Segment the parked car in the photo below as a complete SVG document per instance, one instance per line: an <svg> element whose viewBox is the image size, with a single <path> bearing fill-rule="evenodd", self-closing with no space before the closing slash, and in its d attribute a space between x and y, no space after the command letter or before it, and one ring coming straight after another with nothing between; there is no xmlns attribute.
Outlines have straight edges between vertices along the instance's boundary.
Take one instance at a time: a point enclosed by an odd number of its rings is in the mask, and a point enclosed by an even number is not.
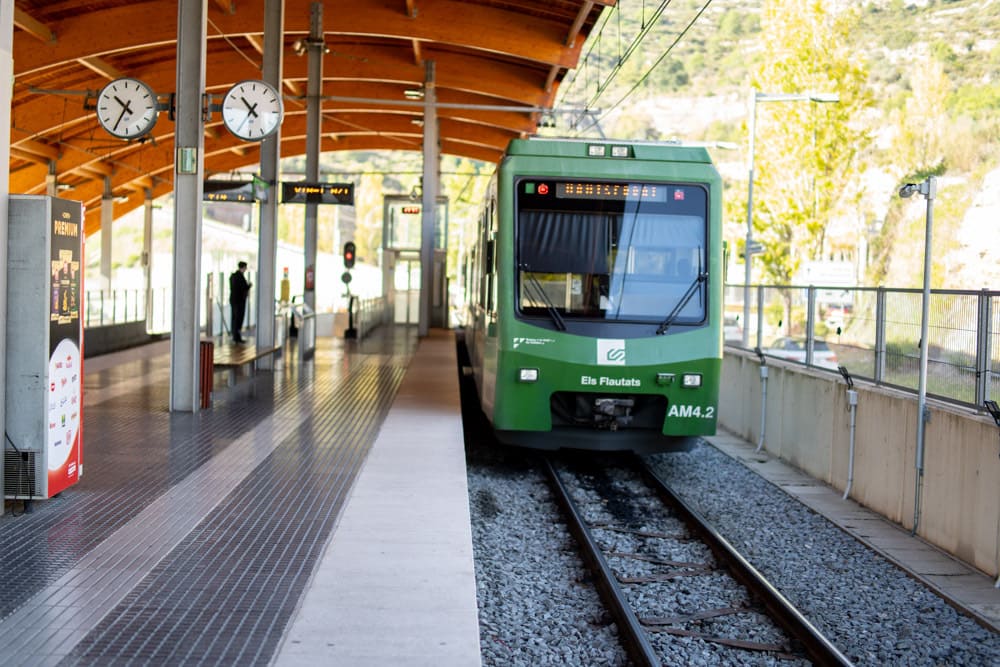
<svg viewBox="0 0 1000 667"><path fill-rule="evenodd" d="M806 340L789 337L781 337L772 342L770 347L765 349L764 353L770 356L792 360L802 363L806 362ZM817 339L813 344L813 365L820 367L836 370L838 366L838 362L835 352L831 350L825 341Z"/></svg>
<svg viewBox="0 0 1000 667"><path fill-rule="evenodd" d="M739 324L737 316L724 316L724 343L728 344L741 345L743 341L743 332L742 328Z"/></svg>

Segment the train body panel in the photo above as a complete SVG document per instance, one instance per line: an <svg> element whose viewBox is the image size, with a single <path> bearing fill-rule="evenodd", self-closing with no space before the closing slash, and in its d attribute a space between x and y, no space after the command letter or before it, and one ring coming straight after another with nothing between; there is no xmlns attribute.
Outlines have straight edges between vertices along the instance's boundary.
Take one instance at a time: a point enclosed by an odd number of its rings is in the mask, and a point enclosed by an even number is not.
<svg viewBox="0 0 1000 667"><path fill-rule="evenodd" d="M666 145L548 140L513 141L492 182L481 219L480 237L471 258L466 339L482 407L502 442L544 449L567 447L608 450L660 451L686 448L695 437L715 433L722 348L721 180L704 149Z"/></svg>

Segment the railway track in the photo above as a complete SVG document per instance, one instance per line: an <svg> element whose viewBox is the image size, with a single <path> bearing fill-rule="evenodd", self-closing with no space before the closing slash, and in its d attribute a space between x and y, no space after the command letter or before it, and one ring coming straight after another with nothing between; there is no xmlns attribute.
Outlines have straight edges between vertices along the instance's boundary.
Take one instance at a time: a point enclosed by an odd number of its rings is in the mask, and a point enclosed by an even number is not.
<svg viewBox="0 0 1000 667"><path fill-rule="evenodd" d="M704 642L717 658L737 663L750 657L742 654L769 654L780 660L802 660L818 665L851 665L850 661L749 564L731 545L668 488L638 457L615 459L613 466L588 466L545 458L543 466L601 596L616 621L624 647L636 665L672 664L677 657L670 654L670 637Z"/></svg>

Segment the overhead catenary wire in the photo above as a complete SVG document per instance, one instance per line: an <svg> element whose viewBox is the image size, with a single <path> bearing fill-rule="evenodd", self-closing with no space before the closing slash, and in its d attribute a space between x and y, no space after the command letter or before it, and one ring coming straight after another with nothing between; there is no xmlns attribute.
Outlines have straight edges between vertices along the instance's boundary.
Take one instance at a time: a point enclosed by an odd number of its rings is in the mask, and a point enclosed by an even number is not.
<svg viewBox="0 0 1000 667"><path fill-rule="evenodd" d="M602 113L587 126L576 130L576 135L580 136L594 128L600 126L600 122L605 119L636 91L640 86L644 84L652 73L673 50L687 34L712 3L712 0L707 0L657 59L633 85L613 104L603 109ZM631 47L615 67L615 74L621 68L628 56L632 55L636 49ZM597 95L586 104L586 108L593 106L607 89L606 85L599 90ZM644 29L640 34L642 38L648 37L649 31ZM575 76L570 82L570 89L576 80ZM664 8L669 2L664 2Z"/></svg>

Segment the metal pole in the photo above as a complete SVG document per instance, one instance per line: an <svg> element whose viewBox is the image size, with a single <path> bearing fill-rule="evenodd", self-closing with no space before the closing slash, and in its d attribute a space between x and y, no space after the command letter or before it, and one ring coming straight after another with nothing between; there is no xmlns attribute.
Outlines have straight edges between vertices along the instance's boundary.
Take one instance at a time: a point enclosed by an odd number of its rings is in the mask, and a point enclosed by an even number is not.
<svg viewBox="0 0 1000 667"><path fill-rule="evenodd" d="M201 404L200 387L201 254L204 137L203 106L205 87L207 4L204 0L179 0L178 5L177 36L177 80L175 108L175 148L173 248L173 277L171 343L170 411L198 412Z"/></svg>
<svg viewBox="0 0 1000 667"><path fill-rule="evenodd" d="M742 335L743 335L742 346L745 348L749 346L750 296L751 272L753 233L752 213L753 205L754 159L757 91L751 89L750 102L751 107L749 123L748 186L747 213L747 231L744 257L745 261L745 278Z"/></svg>
<svg viewBox="0 0 1000 667"><path fill-rule="evenodd" d="M933 211L933 202L936 192L936 177L930 176L920 185L919 192L925 196L927 202L924 259L924 266L921 323L920 358L918 389L918 412L914 514L912 534L916 534L919 525L924 464L926 409L926 391L927 377L929 313Z"/></svg>
<svg viewBox="0 0 1000 667"><path fill-rule="evenodd" d="M153 330L152 278L153 262L153 248L152 244L153 232L153 197L151 188L144 188L144 222L142 264L144 272L144 293L145 303L144 314L147 333Z"/></svg>
<svg viewBox="0 0 1000 667"><path fill-rule="evenodd" d="M9 139L0 143L0 268L0 321L7 323L7 276L8 254L8 214L10 143ZM14 3L0 3L0 81L13 82L13 59L12 55ZM0 328L0 425L6 433L6 325ZM11 103L13 95L13 85L7 85L0 88L0 126L9 128L11 117ZM0 473L0 499L5 494L3 477ZM0 517L6 512L0 503ZM4 457L0 453L0 464ZM1 450L6 450L6 442Z"/></svg>
<svg viewBox="0 0 1000 667"><path fill-rule="evenodd" d="M418 328L418 336L423 337L428 335L430 325L433 300L434 279L435 235L437 227L437 198L439 187L440 154L437 111L435 62L429 59L425 64L423 146L422 209L420 263L420 282Z"/></svg>
<svg viewBox="0 0 1000 667"><path fill-rule="evenodd" d="M308 68L306 114L306 181L314 183L319 181L319 161L322 136L321 95L322 97L323 58L325 51L323 24L323 3L313 2L310 6L310 37L307 41L308 53ZM316 308L315 292L316 280L317 244L318 234L317 227L318 203L308 201L305 205L304 240L304 301L314 313Z"/></svg>
<svg viewBox="0 0 1000 667"><path fill-rule="evenodd" d="M279 171L281 131L280 126L274 133L263 140L260 145L260 176L267 193L266 201L261 202L259 212L256 294L257 311L256 338L258 345L272 347L279 341L283 341L286 331L277 331L275 299L277 272L277 228L278 192L277 184ZM281 78L283 58L282 34L284 25L284 0L265 0L264 4L263 79L280 91L282 86ZM274 355L267 355L258 360L257 368L270 371L274 366Z"/></svg>

